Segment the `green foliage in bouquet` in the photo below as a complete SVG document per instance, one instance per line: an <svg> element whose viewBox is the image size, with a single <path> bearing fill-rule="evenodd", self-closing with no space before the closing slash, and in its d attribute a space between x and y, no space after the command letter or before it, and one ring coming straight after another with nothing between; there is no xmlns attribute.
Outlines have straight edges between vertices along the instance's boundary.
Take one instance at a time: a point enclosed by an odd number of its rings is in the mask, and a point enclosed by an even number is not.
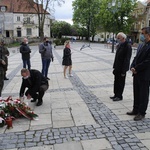
<svg viewBox="0 0 150 150"><path fill-rule="evenodd" d="M18 99L14 100L11 100L13 99L9 97L7 100L0 100L0 117L4 119L6 119L6 116L11 116L16 118L23 117L23 116L31 120L33 120L39 116L33 112L30 107L23 102Z"/></svg>

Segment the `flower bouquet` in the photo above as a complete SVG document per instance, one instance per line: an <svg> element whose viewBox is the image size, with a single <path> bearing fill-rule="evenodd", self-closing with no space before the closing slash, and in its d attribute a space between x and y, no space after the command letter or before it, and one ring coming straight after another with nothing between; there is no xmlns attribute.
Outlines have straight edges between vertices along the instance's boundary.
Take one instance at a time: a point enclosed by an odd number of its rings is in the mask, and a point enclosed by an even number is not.
<svg viewBox="0 0 150 150"><path fill-rule="evenodd" d="M12 100L12 97L11 96L9 97L5 100L0 100L0 125L1 127L4 123L7 117L10 116L12 117L12 119L21 117L23 116L31 120L33 120L39 116L33 112L30 107L23 102L19 99Z"/></svg>

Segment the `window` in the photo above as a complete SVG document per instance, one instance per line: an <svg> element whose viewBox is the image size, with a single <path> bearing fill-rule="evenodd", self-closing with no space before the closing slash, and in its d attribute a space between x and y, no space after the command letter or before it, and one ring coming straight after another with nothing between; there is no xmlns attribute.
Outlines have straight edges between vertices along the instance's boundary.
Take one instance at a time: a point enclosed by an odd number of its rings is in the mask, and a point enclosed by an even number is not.
<svg viewBox="0 0 150 150"><path fill-rule="evenodd" d="M17 21L20 21L20 16L17 16Z"/></svg>
<svg viewBox="0 0 150 150"><path fill-rule="evenodd" d="M21 37L21 28L17 28L17 37Z"/></svg>
<svg viewBox="0 0 150 150"><path fill-rule="evenodd" d="M6 10L6 6L1 6L1 12L5 12Z"/></svg>
<svg viewBox="0 0 150 150"><path fill-rule="evenodd" d="M30 18L28 16L27 21L27 23L30 23Z"/></svg>
<svg viewBox="0 0 150 150"><path fill-rule="evenodd" d="M27 36L32 35L32 29L31 28L27 28Z"/></svg>

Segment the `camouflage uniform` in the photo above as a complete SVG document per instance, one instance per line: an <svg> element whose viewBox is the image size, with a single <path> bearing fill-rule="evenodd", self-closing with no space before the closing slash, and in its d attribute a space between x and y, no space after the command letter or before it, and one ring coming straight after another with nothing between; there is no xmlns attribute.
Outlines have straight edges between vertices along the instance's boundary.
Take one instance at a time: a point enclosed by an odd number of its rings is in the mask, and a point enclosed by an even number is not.
<svg viewBox="0 0 150 150"><path fill-rule="evenodd" d="M4 66L6 66L1 63L5 60L5 58L4 54L3 56L4 50L3 46L0 45L0 98L1 96L1 95L4 83Z"/></svg>
<svg viewBox="0 0 150 150"><path fill-rule="evenodd" d="M4 79L8 79L6 77L6 73L8 66L8 58L9 54L10 54L8 50L4 45L4 43L2 43L3 50L4 60L6 64L4 67Z"/></svg>

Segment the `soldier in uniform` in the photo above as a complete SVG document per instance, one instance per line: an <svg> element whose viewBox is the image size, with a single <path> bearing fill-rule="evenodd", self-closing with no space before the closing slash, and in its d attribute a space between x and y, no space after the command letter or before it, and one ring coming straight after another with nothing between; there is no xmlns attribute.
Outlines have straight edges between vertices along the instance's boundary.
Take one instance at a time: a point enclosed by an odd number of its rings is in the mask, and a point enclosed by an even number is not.
<svg viewBox="0 0 150 150"><path fill-rule="evenodd" d="M5 59L4 60L6 64L4 67L4 80L9 80L6 76L6 72L8 68L8 57L10 54L7 48L6 46L5 48L5 44L3 39L1 42L1 46L2 46L4 51L3 52L4 57Z"/></svg>
<svg viewBox="0 0 150 150"><path fill-rule="evenodd" d="M2 43L0 40L0 98L1 100L1 96L4 83L4 66L6 65L5 60L5 56L3 55L4 53L4 49L2 45Z"/></svg>

